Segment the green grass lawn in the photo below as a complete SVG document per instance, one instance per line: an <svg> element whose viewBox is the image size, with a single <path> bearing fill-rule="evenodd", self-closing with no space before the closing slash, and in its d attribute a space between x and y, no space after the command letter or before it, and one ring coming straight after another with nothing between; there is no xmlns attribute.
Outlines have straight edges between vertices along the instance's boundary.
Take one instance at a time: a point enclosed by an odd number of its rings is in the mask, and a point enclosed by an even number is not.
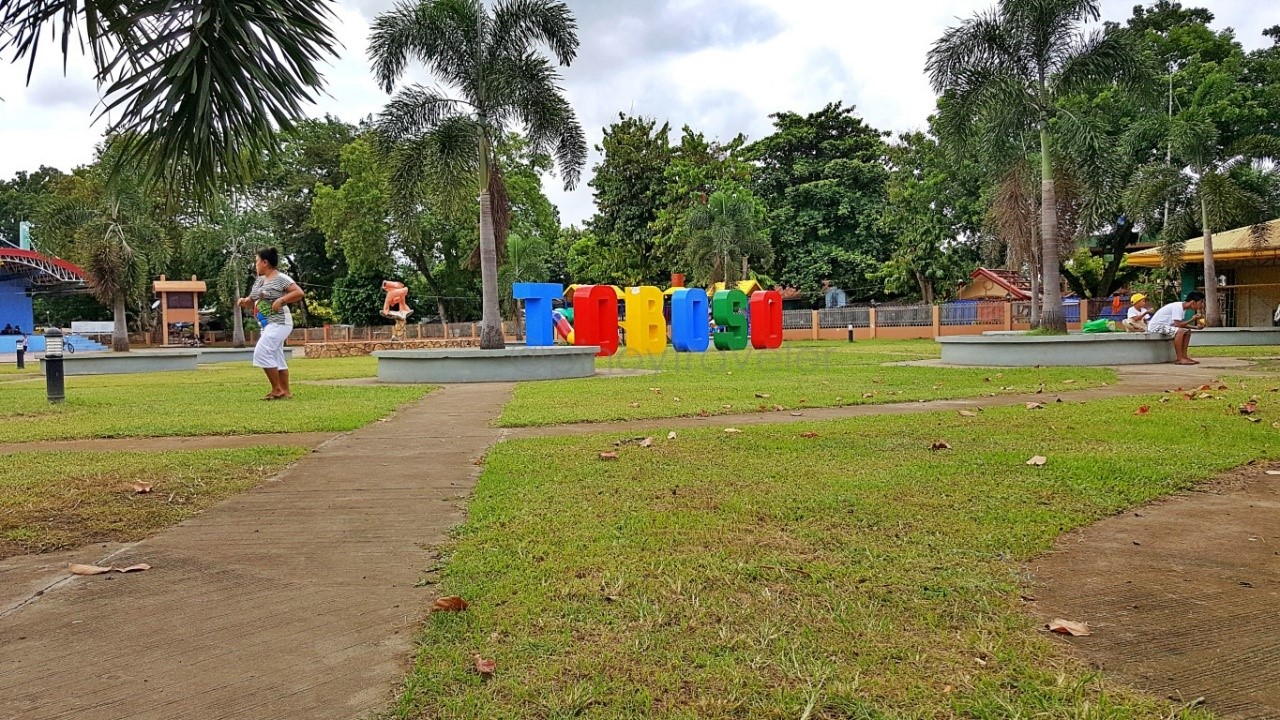
<svg viewBox="0 0 1280 720"><path fill-rule="evenodd" d="M1280 346L1270 345L1262 345L1260 346L1212 346L1200 347L1192 346L1189 351L1191 357L1232 357L1245 359L1264 358L1273 358L1280 357Z"/></svg>
<svg viewBox="0 0 1280 720"><path fill-rule="evenodd" d="M0 464L0 557L68 548L96 542L125 542L137 540L204 510L225 497L248 488L273 475L305 452L304 448L262 447L242 449L152 453L128 452L83 453L79 452L29 452L4 455ZM151 493L137 495L132 486L137 480L153 484Z"/></svg>
<svg viewBox="0 0 1280 720"><path fill-rule="evenodd" d="M1255 459L1280 457L1280 396L1267 392L1280 378L1266 378L1196 402L1174 395L987 410L974 419L947 413L747 427L735 435L711 428L656 435L652 448L612 444L630 433L504 442L492 451L437 588L470 601L468 612L431 614L395 714L405 718L858 718L1049 718L1103 720L1208 717L1116 685L1068 657L1059 642L1038 629L1046 620L1024 606L1025 562L1047 549L1060 534ZM1254 393L1262 393L1259 424L1247 421L1235 408ZM475 654L496 660L497 672L488 682L472 671ZM1034 454L1049 458L1042 469L1024 464ZM617 449L620 459L602 462L597 453ZM942 440L955 449L931 451Z"/></svg>
<svg viewBox="0 0 1280 720"><path fill-rule="evenodd" d="M326 360L299 360L290 364L295 398L285 402L264 402L260 400L269 388L261 371L244 364L209 365L192 372L67 377L65 404L52 406L46 400L44 382L16 382L3 386L4 402L0 404L0 442L116 437L180 436L351 430L383 417L402 404L420 398L430 388L420 387L310 385L306 382L368 376L374 374L377 362L370 357Z"/></svg>
<svg viewBox="0 0 1280 720"><path fill-rule="evenodd" d="M605 358L597 361L598 369L623 371L652 370L653 374L520 384L499 423L508 427L690 416L864 404L876 404L973 397L994 393L1032 392L1042 385L1050 391L1096 386L1116 379L1113 370L1081 368L959 369L884 365L890 363L937 357L938 345L928 341L873 341L854 343L789 343L779 350L691 354L668 352L662 356Z"/></svg>

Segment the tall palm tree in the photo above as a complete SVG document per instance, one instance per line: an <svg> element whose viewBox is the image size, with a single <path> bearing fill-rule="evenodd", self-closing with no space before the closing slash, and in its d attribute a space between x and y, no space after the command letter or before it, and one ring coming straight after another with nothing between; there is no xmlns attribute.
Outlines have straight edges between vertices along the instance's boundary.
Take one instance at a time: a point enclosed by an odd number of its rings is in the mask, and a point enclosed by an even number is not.
<svg viewBox="0 0 1280 720"><path fill-rule="evenodd" d="M404 3L378 17L373 25L369 51L376 80L390 93L414 59L426 65L437 81L452 91L415 84L399 90L378 119L379 132L396 150L393 155L398 188L411 190L429 181L441 185L440 190L466 194L478 186L480 202L480 261L483 291L483 310L480 347L504 348L498 297L498 233L505 233L505 193L497 174L496 145L510 126L520 126L532 152L552 155L568 190L576 185L587 154L586 138L573 110L562 94L557 67L534 48L545 45L561 67L571 64L579 45L576 23L566 3L547 0L499 0L491 14L480 0L423 0L416 4Z"/></svg>
<svg viewBox="0 0 1280 720"><path fill-rule="evenodd" d="M680 230L685 237L684 259L695 279L709 283L724 282L729 283L746 277L746 261L749 256L766 268L772 261L772 250L763 228L764 209L759 200L746 189L718 190L687 210L682 218ZM737 276L739 261L743 270L742 277Z"/></svg>
<svg viewBox="0 0 1280 720"><path fill-rule="evenodd" d="M1001 140L1027 132L1038 134L1041 183L1040 229L1043 296L1041 327L1060 333L1066 330L1061 294L1060 260L1053 163L1052 124L1060 97L1134 75L1139 59L1123 30L1083 32L1084 25L1100 18L1100 0L1001 0L997 6L949 29L930 49L926 68L935 91L949 96L948 108L954 115L949 127L970 131L975 128Z"/></svg>
<svg viewBox="0 0 1280 720"><path fill-rule="evenodd" d="M130 137L130 149L120 160L142 161L148 180L163 179L173 184L193 183L199 197L210 198L221 181L248 182L258 160L276 148L276 132L303 115L303 106L314 100L323 83L318 63L335 53L338 42L326 24L333 16L329 0L258 0L254 2L227 2L223 0L146 0L123 3L116 0L8 0L0 4L0 52L12 51L14 61L27 60L29 82L42 38L59 42L64 59L77 44L89 51L96 69L95 79L104 95L98 118L108 118L107 135Z"/></svg>
<svg viewBox="0 0 1280 720"><path fill-rule="evenodd" d="M1275 139L1257 136L1246 137L1225 145L1209 112L1197 104L1167 119L1168 160L1139 167L1125 196L1127 205L1140 217L1152 219L1163 210L1167 217L1162 232L1162 245L1166 266L1178 265L1186 238L1199 231L1203 240L1203 268L1205 284L1205 315L1209 325L1217 326L1223 318L1213 246L1214 231L1254 222L1250 238L1259 248L1274 241L1261 221L1266 220L1267 202L1238 181L1237 172L1257 160L1274 160L1280 157L1280 144ZM1273 165L1266 172L1276 172Z"/></svg>

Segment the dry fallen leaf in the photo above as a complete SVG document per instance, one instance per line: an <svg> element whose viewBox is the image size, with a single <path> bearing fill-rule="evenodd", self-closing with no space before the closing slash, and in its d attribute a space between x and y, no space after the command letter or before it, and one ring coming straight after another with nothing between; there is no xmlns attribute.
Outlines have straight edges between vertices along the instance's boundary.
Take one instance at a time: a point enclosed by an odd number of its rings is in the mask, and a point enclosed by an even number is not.
<svg viewBox="0 0 1280 720"><path fill-rule="evenodd" d="M818 437L818 433L814 432L805 432L800 435L801 437L810 439Z"/></svg>
<svg viewBox="0 0 1280 720"><path fill-rule="evenodd" d="M1025 405L1026 409L1030 410L1043 409L1046 407L1043 403L1035 402L1027 402Z"/></svg>
<svg viewBox="0 0 1280 720"><path fill-rule="evenodd" d="M1077 622L1061 619L1055 619L1047 625L1048 629L1052 632L1062 634L1066 634L1075 637L1093 635L1087 623Z"/></svg>
<svg viewBox="0 0 1280 720"><path fill-rule="evenodd" d="M864 393L862 397L865 399L875 398L875 393L872 393L868 392L869 393Z"/></svg>
<svg viewBox="0 0 1280 720"><path fill-rule="evenodd" d="M617 460L619 456L617 452L601 452L598 457L602 460L608 461Z"/></svg>
<svg viewBox="0 0 1280 720"><path fill-rule="evenodd" d="M638 442L640 447L647 448L652 446L654 441L652 437L646 437Z"/></svg>
<svg viewBox="0 0 1280 720"><path fill-rule="evenodd" d="M628 405L632 408L637 408L641 405L637 402L633 402Z"/></svg>
<svg viewBox="0 0 1280 720"><path fill-rule="evenodd" d="M1268 470L1264 472L1266 475L1275 476L1280 476L1280 470Z"/></svg>
<svg viewBox="0 0 1280 720"><path fill-rule="evenodd" d="M705 409L701 409L698 413L699 417L709 417L710 413L706 410Z"/></svg>
<svg viewBox="0 0 1280 720"><path fill-rule="evenodd" d="M730 404L724 404L722 407L723 409L728 410L732 409L733 406Z"/></svg>
<svg viewBox="0 0 1280 720"><path fill-rule="evenodd" d="M654 393L657 394L661 394L661 389L657 387L651 387L650 386L649 391Z"/></svg>
<svg viewBox="0 0 1280 720"><path fill-rule="evenodd" d="M474 668L476 672L485 677L492 676L496 669L496 662L491 659L484 659L477 653L474 657Z"/></svg>
<svg viewBox="0 0 1280 720"><path fill-rule="evenodd" d="M934 451L945 450L951 450L952 446L948 443L944 441L935 442L931 445L930 449Z"/></svg>
<svg viewBox="0 0 1280 720"><path fill-rule="evenodd" d="M1169 402L1169 398L1167 397L1161 397L1159 400L1160 403L1167 403Z"/></svg>
<svg viewBox="0 0 1280 720"><path fill-rule="evenodd" d="M115 568L81 564L69 564L68 569L72 574L85 576L103 574L111 572Z"/></svg>
<svg viewBox="0 0 1280 720"><path fill-rule="evenodd" d="M672 431L668 433L667 438L669 440L675 440L678 434L674 431Z"/></svg>
<svg viewBox="0 0 1280 720"><path fill-rule="evenodd" d="M122 573L139 572L151 569L151 565L144 563L139 563L125 567L119 567L113 568L118 572Z"/></svg>
<svg viewBox="0 0 1280 720"><path fill-rule="evenodd" d="M758 392L754 394L756 398L766 399L771 397L770 393Z"/></svg>
<svg viewBox="0 0 1280 720"><path fill-rule="evenodd" d="M1224 391L1229 390L1229 386L1225 384L1223 384L1218 386L1217 390Z"/></svg>
<svg viewBox="0 0 1280 720"><path fill-rule="evenodd" d="M1150 411L1150 407L1146 405L1141 406L1135 411L1134 415L1147 415Z"/></svg>
<svg viewBox="0 0 1280 720"><path fill-rule="evenodd" d="M799 417L803 416L803 413L799 412L793 412L789 414L794 417Z"/></svg>
<svg viewBox="0 0 1280 720"><path fill-rule="evenodd" d="M1250 416L1249 416L1245 418L1245 419L1253 423L1259 423L1262 421L1261 418Z"/></svg>
<svg viewBox="0 0 1280 720"><path fill-rule="evenodd" d="M468 604L465 600L458 596L445 596L437 599L433 605L432 611L437 612L459 612L464 611L468 608Z"/></svg>
<svg viewBox="0 0 1280 720"><path fill-rule="evenodd" d="M1257 412L1257 402L1252 400L1239 406L1239 412L1243 415L1251 415Z"/></svg>
<svg viewBox="0 0 1280 720"><path fill-rule="evenodd" d="M1043 466L1048 462L1046 457L1037 455L1028 460L1026 464L1030 466L1034 466L1038 467Z"/></svg>
<svg viewBox="0 0 1280 720"><path fill-rule="evenodd" d="M977 413L967 410L958 411L958 415L962 417L977 417Z"/></svg>
<svg viewBox="0 0 1280 720"><path fill-rule="evenodd" d="M723 431L727 434L737 434L743 432L739 429L735 428L727 428Z"/></svg>
<svg viewBox="0 0 1280 720"><path fill-rule="evenodd" d="M136 482L132 484L132 491L137 494L143 494L150 493L153 487L152 483L142 482Z"/></svg>

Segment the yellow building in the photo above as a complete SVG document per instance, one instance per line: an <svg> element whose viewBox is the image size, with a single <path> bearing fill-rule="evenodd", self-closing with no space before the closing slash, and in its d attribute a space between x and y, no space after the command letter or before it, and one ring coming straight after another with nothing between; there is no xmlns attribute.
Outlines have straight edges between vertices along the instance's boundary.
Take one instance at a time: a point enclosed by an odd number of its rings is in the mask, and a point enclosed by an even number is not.
<svg viewBox="0 0 1280 720"><path fill-rule="evenodd" d="M1225 326L1248 327L1271 326L1280 301L1280 218L1260 226L1263 241L1260 245L1253 236L1251 226L1215 234L1212 241L1218 286L1222 289L1223 321ZM1182 293L1204 287L1203 268L1203 238L1197 237L1187 241L1182 256L1184 264ZM1128 254L1128 264L1141 267L1156 268L1161 266L1160 248L1152 249Z"/></svg>

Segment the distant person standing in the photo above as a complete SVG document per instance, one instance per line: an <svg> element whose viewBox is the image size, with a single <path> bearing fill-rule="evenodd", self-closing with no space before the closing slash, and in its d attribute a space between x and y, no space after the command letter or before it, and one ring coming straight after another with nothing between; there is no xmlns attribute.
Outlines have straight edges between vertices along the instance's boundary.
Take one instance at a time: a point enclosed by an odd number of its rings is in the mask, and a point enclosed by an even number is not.
<svg viewBox="0 0 1280 720"><path fill-rule="evenodd" d="M822 288L824 296L824 308L829 309L843 307L847 306L847 296L843 290L833 285L830 279L824 279L822 282Z"/></svg>
<svg viewBox="0 0 1280 720"><path fill-rule="evenodd" d="M19 337L15 344L16 362L17 369L25 369L24 357L27 347L27 337L26 333L19 330Z"/></svg>
<svg viewBox="0 0 1280 720"><path fill-rule="evenodd" d="M240 299L238 305L255 312L262 329L253 354L252 364L263 369L271 385L271 390L263 400L278 400L292 397L284 349L284 344L293 328L292 317L288 305L303 299L304 293L294 280L278 270L279 256L276 248L272 247L257 251L255 268L258 275L247 297Z"/></svg>

